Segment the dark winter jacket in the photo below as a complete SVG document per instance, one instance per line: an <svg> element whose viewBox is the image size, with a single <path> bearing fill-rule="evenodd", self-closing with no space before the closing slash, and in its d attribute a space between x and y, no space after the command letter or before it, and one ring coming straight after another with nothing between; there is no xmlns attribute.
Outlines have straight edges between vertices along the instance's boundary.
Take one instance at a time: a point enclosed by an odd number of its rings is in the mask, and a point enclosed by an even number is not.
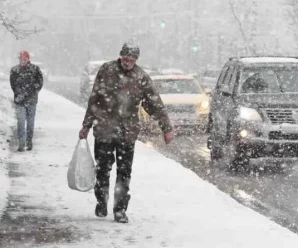
<svg viewBox="0 0 298 248"><path fill-rule="evenodd" d="M152 86L152 81L146 72L137 65L130 71L123 71L120 60L116 60L104 64L99 70L93 88L91 95L89 99L87 111L83 122L83 126L89 128L94 127L93 129L95 138L103 142L110 142L114 139L124 140L126 142L134 142L137 138L140 130L140 126L138 114L140 103L149 115L153 116L154 119L159 121L159 125L164 132L171 131L172 127L167 114L163 103L159 95Z"/></svg>
<svg viewBox="0 0 298 248"><path fill-rule="evenodd" d="M43 85L43 77L40 68L36 65L30 63L26 66L22 66L18 65L12 68L10 74L10 81L11 87L14 93L14 102L19 105L28 105L37 104L38 100L38 93L41 89Z"/></svg>

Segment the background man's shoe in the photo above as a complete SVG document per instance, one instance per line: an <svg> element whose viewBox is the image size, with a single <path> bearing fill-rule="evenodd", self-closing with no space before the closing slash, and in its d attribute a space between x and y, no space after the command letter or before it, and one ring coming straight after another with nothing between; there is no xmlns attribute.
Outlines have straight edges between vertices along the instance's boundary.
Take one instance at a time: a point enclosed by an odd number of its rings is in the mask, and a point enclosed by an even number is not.
<svg viewBox="0 0 298 248"><path fill-rule="evenodd" d="M20 152L24 152L25 150L26 149L22 146L20 146L17 151Z"/></svg>
<svg viewBox="0 0 298 248"><path fill-rule="evenodd" d="M33 145L32 142L27 142L27 150L30 151L33 149Z"/></svg>

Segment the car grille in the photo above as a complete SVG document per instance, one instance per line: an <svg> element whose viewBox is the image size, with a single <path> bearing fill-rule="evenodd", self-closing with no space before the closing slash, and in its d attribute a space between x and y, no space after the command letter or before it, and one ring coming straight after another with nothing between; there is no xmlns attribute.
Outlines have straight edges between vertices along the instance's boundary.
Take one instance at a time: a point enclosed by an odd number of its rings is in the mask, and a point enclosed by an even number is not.
<svg viewBox="0 0 298 248"><path fill-rule="evenodd" d="M169 104L165 105L166 108L169 113L195 113L196 111L196 106L192 104Z"/></svg>
<svg viewBox="0 0 298 248"><path fill-rule="evenodd" d="M269 133L269 139L274 140L298 140L298 134L282 134L281 132L277 131L273 131Z"/></svg>
<svg viewBox="0 0 298 248"><path fill-rule="evenodd" d="M272 124L281 124L285 123L292 124L296 124L296 122L294 118L293 119L293 114L292 109L265 109L266 113Z"/></svg>

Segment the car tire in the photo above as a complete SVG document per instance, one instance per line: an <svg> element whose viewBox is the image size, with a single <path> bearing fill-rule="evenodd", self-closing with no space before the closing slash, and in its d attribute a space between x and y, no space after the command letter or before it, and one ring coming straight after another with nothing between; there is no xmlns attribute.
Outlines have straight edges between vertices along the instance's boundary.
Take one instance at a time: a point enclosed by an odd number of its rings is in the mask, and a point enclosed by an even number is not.
<svg viewBox="0 0 298 248"><path fill-rule="evenodd" d="M213 138L210 138L209 143L210 152L211 166L215 168L217 168L224 169L225 167L223 157L223 151L222 146L221 146L218 144L216 142Z"/></svg>
<svg viewBox="0 0 298 248"><path fill-rule="evenodd" d="M247 171L249 168L249 162L250 158L245 153L245 151L243 151L236 145L232 142L229 142L226 147L226 152L223 157L224 161L226 161L226 168L230 171L240 172L241 171Z"/></svg>
<svg viewBox="0 0 298 248"><path fill-rule="evenodd" d="M211 145L210 154L212 165L219 168L224 169L231 171L237 172L240 171L247 171L249 167L249 157L241 151L240 152L237 146L236 146L231 142L229 142L224 148L217 146L217 147Z"/></svg>
<svg viewBox="0 0 298 248"><path fill-rule="evenodd" d="M211 146L210 151L210 155L211 161L218 161L221 157L222 159L222 149L221 149L217 147Z"/></svg>

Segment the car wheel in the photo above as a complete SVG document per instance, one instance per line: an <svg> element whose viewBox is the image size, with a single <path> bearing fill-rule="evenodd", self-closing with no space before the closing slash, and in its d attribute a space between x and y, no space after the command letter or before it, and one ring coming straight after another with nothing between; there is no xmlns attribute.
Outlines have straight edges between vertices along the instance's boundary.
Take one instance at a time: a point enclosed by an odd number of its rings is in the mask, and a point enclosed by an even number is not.
<svg viewBox="0 0 298 248"><path fill-rule="evenodd" d="M226 166L226 167L228 170L238 172L243 171L247 171L249 168L249 156L247 156L244 150L239 149L239 147L232 142L229 142L226 147L226 151L224 154L224 159Z"/></svg>
<svg viewBox="0 0 298 248"><path fill-rule="evenodd" d="M237 146L231 142L229 143L223 147L224 146L211 146L211 152L210 152L212 164L217 167L231 171L235 172L242 171L247 171L249 167L248 168L249 162L249 158L245 153L240 150L239 150Z"/></svg>
<svg viewBox="0 0 298 248"><path fill-rule="evenodd" d="M208 148L210 149L210 153L211 165L215 168L222 168L222 164L223 151L222 146L220 146L216 140L211 136L213 136L212 134L207 143Z"/></svg>
<svg viewBox="0 0 298 248"><path fill-rule="evenodd" d="M211 161L216 161L220 159L221 157L222 159L222 149L218 148L220 147L211 146L210 153Z"/></svg>

